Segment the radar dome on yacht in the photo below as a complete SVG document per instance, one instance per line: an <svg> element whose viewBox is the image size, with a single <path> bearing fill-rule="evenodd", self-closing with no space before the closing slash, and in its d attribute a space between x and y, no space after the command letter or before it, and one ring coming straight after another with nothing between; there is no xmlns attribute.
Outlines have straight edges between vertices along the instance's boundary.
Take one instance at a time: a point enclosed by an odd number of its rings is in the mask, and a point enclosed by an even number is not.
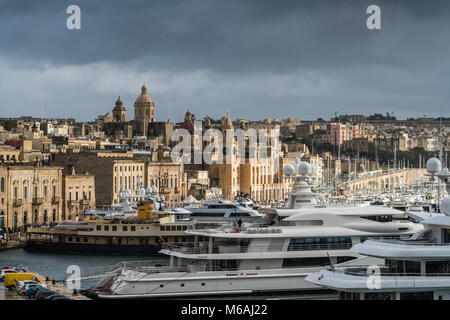
<svg viewBox="0 0 450 320"><path fill-rule="evenodd" d="M448 175L449 173L449 169L448 168L444 168L442 171L443 175Z"/></svg>
<svg viewBox="0 0 450 320"><path fill-rule="evenodd" d="M433 157L428 160L426 164L427 171L432 174L435 174L441 172L442 168L442 165L440 160L438 159Z"/></svg>
<svg viewBox="0 0 450 320"><path fill-rule="evenodd" d="M305 162L300 162L300 164L298 166L298 173L301 174L310 174L311 172L311 167L309 163Z"/></svg>
<svg viewBox="0 0 450 320"><path fill-rule="evenodd" d="M286 164L283 168L283 173L286 175L295 175L296 173L296 168L297 170L296 166L292 163L288 164Z"/></svg>
<svg viewBox="0 0 450 320"><path fill-rule="evenodd" d="M140 195L140 197L144 196L146 191L145 192L145 188L141 187L142 188L139 188L137 193L139 197Z"/></svg>
<svg viewBox="0 0 450 320"><path fill-rule="evenodd" d="M448 197L443 199L442 198L441 205L441 212L445 214L446 216L450 216L450 198Z"/></svg>
<svg viewBox="0 0 450 320"><path fill-rule="evenodd" d="M147 187L145 191L147 195L148 194L151 194L152 192L152 188L151 187Z"/></svg>

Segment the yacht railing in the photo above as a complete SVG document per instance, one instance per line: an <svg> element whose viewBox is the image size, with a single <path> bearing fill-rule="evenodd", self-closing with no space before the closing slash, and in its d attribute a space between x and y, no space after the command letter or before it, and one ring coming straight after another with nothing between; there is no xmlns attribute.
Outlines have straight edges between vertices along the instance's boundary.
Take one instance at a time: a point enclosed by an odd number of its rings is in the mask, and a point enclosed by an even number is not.
<svg viewBox="0 0 450 320"><path fill-rule="evenodd" d="M127 269L148 274L159 273L186 272L185 273L205 272L216 271L223 271L230 272L225 275L227 276L233 276L242 275L242 272L254 272L263 269L259 267L251 268L244 268L244 269L233 267L222 266L218 265L196 264L187 264L189 265L177 266L166 266L158 268L150 267L128 267Z"/></svg>
<svg viewBox="0 0 450 320"><path fill-rule="evenodd" d="M373 270L373 266L363 266L341 267L329 266L325 269L331 271L338 273L356 276L366 277L373 276L398 277L434 277L445 276L443 277L449 276L450 278L450 273L444 272L439 272L427 273L423 274L419 272L391 272L388 266L379 266L379 272L370 272Z"/></svg>
<svg viewBox="0 0 450 320"><path fill-rule="evenodd" d="M119 271L125 269L146 273L178 272L191 272L214 271L227 271L231 272L244 271L253 271L258 270L261 268L251 269L242 269L234 267L223 266L214 264L213 265L205 264L189 264L178 266L162 265L156 264L151 261L130 261L126 262L120 262L110 267L106 271L107 273L111 273ZM236 274L228 274L231 276Z"/></svg>
<svg viewBox="0 0 450 320"><path fill-rule="evenodd" d="M378 242L384 243L395 244L411 246L440 246L444 247L446 246L450 246L450 243L444 243L426 242L419 240L411 240L405 239L407 240L391 239L368 239Z"/></svg>
<svg viewBox="0 0 450 320"><path fill-rule="evenodd" d="M282 233L282 228L279 226L265 226L268 225L263 222L265 221L257 221L251 224L251 226L241 226L239 229L235 224L226 222L224 223L220 223L212 221L210 222L205 222L201 221L203 222L196 223L194 231L200 231L207 234L226 233L235 233L242 232L254 234L258 234L263 233L263 234L274 233Z"/></svg>
<svg viewBox="0 0 450 320"><path fill-rule="evenodd" d="M184 254L221 254L244 253L278 252L301 251L328 250L346 250L352 247L352 243L314 244L305 244L291 245L285 250L282 248L272 248L268 246L249 246L215 245L210 249L206 246L195 246L194 243L186 243L185 245L181 246L170 244L163 244L161 249Z"/></svg>

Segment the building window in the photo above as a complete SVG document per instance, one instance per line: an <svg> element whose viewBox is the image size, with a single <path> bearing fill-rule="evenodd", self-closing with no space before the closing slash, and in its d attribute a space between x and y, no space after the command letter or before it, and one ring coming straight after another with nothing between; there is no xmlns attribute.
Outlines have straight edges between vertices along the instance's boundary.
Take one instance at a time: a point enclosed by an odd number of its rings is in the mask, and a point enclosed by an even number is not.
<svg viewBox="0 0 450 320"><path fill-rule="evenodd" d="M117 231L117 226L112 226L112 231Z"/></svg>
<svg viewBox="0 0 450 320"><path fill-rule="evenodd" d="M123 231L127 231L128 230L127 226L123 226Z"/></svg>
<svg viewBox="0 0 450 320"><path fill-rule="evenodd" d="M34 226L37 226L38 222L38 211L39 210L35 209L34 214L34 222L33 220Z"/></svg>
<svg viewBox="0 0 450 320"><path fill-rule="evenodd" d="M0 184L0 191L3 193L5 190L5 180L2 176Z"/></svg>
<svg viewBox="0 0 450 320"><path fill-rule="evenodd" d="M136 227L135 226L131 226L131 231L136 231Z"/></svg>

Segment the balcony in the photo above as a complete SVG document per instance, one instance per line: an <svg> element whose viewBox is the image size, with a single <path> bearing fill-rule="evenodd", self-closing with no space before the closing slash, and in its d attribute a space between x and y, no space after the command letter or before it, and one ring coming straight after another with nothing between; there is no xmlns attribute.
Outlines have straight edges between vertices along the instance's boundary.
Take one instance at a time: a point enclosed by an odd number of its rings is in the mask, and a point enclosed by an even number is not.
<svg viewBox="0 0 450 320"><path fill-rule="evenodd" d="M82 199L84 200L81 200L81 204L84 205L90 205L90 200L86 199Z"/></svg>
<svg viewBox="0 0 450 320"><path fill-rule="evenodd" d="M73 207L78 205L78 200L69 200L68 199L67 204L69 207Z"/></svg>
<svg viewBox="0 0 450 320"><path fill-rule="evenodd" d="M18 207L22 205L23 203L22 199L14 199L13 204L14 207Z"/></svg>
<svg viewBox="0 0 450 320"><path fill-rule="evenodd" d="M59 203L61 200L61 198L59 197L53 197L52 199L52 203L55 204Z"/></svg>
<svg viewBox="0 0 450 320"><path fill-rule="evenodd" d="M171 188L164 187L162 188L161 189L160 193L165 194L169 194L173 191L172 190Z"/></svg>
<svg viewBox="0 0 450 320"><path fill-rule="evenodd" d="M44 203L44 199L42 198L33 198L32 203L33 201L33 205L40 205Z"/></svg>

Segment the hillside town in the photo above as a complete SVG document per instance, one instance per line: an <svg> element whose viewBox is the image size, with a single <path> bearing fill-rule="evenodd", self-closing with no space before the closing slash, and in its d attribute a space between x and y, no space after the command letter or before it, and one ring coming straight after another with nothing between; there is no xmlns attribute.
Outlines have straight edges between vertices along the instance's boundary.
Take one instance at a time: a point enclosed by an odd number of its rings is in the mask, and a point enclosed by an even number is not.
<svg viewBox="0 0 450 320"><path fill-rule="evenodd" d="M90 122L79 122L75 119L38 118L34 117L0 118L0 230L9 234L25 233L28 227L39 226L58 221L83 221L87 210L120 202L120 195L124 190L137 191L139 177L145 186L155 186L170 207L182 202L191 196L198 200L210 199L218 192L223 198L232 200L244 194L260 205L287 201L292 180L283 175L282 167L298 157L316 167L318 173L313 186L316 190L326 190L331 195L350 195L357 191L375 191L390 190L417 179L416 172L407 178L395 177L395 170L424 168L427 159L438 155L442 145L444 162L448 164L448 151L450 147L450 118L432 118L425 115L420 118L397 119L394 114L352 115L336 115L329 119L306 120L290 118L282 120L269 118L264 120L232 119L228 113L220 119L205 118L197 119L188 109L181 124L155 119L155 104L145 84L137 92L135 102L111 99L111 111ZM172 162L170 153L176 143L171 138L175 130L182 129L193 132L199 120L203 131L214 128L224 132L231 129L275 130L279 135L276 157L264 157L258 153L255 157L246 156L243 162L234 157L230 163L198 164ZM394 171L393 178L362 183L366 177ZM279 168L268 175L265 170L275 164ZM134 119L127 119L127 112L134 107Z"/></svg>

